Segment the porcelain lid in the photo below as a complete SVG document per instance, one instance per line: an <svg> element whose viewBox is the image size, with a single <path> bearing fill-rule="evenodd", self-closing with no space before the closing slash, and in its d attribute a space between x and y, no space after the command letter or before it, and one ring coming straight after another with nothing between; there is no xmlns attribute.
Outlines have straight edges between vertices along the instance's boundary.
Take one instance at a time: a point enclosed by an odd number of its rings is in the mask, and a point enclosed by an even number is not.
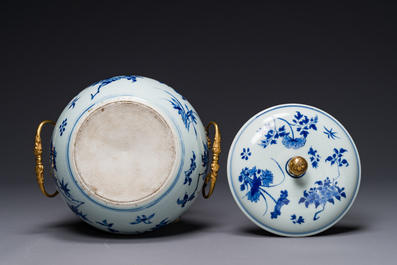
<svg viewBox="0 0 397 265"><path fill-rule="evenodd" d="M342 218L353 204L359 188L361 175L360 161L358 152L352 139L344 127L332 116L321 110L310 106L298 104L288 104L276 106L265 110L252 117L240 130L231 145L228 160L227 170L230 189L237 203L243 212L256 224L267 231L284 236L307 236L319 233L329 228Z"/></svg>

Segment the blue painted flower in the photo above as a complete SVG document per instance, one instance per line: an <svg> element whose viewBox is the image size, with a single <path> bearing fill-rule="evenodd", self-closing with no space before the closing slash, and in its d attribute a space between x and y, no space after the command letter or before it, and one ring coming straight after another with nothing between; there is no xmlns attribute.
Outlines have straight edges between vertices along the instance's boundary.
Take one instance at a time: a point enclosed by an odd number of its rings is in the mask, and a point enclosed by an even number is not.
<svg viewBox="0 0 397 265"><path fill-rule="evenodd" d="M308 152L308 153L310 156L310 160L313 168L318 168L318 163L320 162L320 158L322 158L317 154L317 150L314 150L311 146Z"/></svg>
<svg viewBox="0 0 397 265"><path fill-rule="evenodd" d="M264 214L266 214L268 208L267 197L269 197L275 204L275 211L271 213L272 218L277 218L277 216L281 214L280 211L281 206L290 202L286 198L288 195L287 191L281 191L281 196L277 201L267 192L267 188L275 187L281 184L285 179L285 175L279 164L273 158L272 160L276 163L280 170L283 175L283 178L279 184L273 184L274 178L272 171L268 170L257 169L255 165L252 169L246 167L242 169L241 173L238 177L238 181L242 183L240 186L240 190L246 192L244 196L251 202L257 203L260 199L262 197L265 203L266 209Z"/></svg>
<svg viewBox="0 0 397 265"><path fill-rule="evenodd" d="M306 142L306 138L304 137L296 138L292 138L289 136L287 136L283 138L282 143L286 148L291 149L297 150L298 149L304 146Z"/></svg>
<svg viewBox="0 0 397 265"><path fill-rule="evenodd" d="M243 152L241 154L242 159L248 160L249 156L251 156L250 148L243 148Z"/></svg>
<svg viewBox="0 0 397 265"><path fill-rule="evenodd" d="M335 164L335 163L339 166L337 167L342 167L344 164L347 168L349 165L349 164L346 159L342 159L344 153L348 151L347 150L342 148L338 149L334 148L334 153L332 156L328 156L325 160L327 162L331 162L331 166Z"/></svg>
<svg viewBox="0 0 397 265"><path fill-rule="evenodd" d="M246 194L247 198L252 202L257 202L262 194L261 193L261 187L269 187L273 182L274 177L271 171L268 170L256 169L256 166L249 170L246 166L242 171L239 176L239 181L244 183L240 187L241 191L244 191L247 186L248 191Z"/></svg>
<svg viewBox="0 0 397 265"><path fill-rule="evenodd" d="M324 135L325 133L328 137L328 139L331 139L335 140L335 138L336 138L340 139L341 138L336 136L337 132L333 132L332 129L332 127L329 131L324 125L324 130L325 128Z"/></svg>
<svg viewBox="0 0 397 265"><path fill-rule="evenodd" d="M64 120L63 120L62 124L59 126L60 136L62 136L64 131L65 131L65 127L67 126L67 118Z"/></svg>
<svg viewBox="0 0 397 265"><path fill-rule="evenodd" d="M341 188L336 185L339 184L335 181L331 181L328 176L324 181L318 181L314 183L319 186L311 188L307 192L305 189L303 196L299 201L299 203L305 203L306 208L313 204L317 210L320 205L323 209L315 213L313 220L318 220L318 214L324 211L325 207L328 202L334 204L334 198L340 201L342 197L346 199L346 194L343 187Z"/></svg>
<svg viewBox="0 0 397 265"><path fill-rule="evenodd" d="M301 216L299 216L298 220L295 214L294 214L292 215L291 216L291 220L292 220L294 224L300 224L304 223L304 218Z"/></svg>

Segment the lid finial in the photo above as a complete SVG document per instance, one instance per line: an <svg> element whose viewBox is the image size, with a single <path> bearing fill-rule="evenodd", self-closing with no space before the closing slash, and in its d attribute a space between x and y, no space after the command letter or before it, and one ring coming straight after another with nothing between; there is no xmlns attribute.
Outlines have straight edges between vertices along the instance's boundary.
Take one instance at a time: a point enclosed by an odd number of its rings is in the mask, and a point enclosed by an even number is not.
<svg viewBox="0 0 397 265"><path fill-rule="evenodd" d="M288 163L288 172L291 176L295 177L299 177L303 176L306 172L308 167L308 163L307 162L304 158L300 156L296 156L296 157L291 158Z"/></svg>

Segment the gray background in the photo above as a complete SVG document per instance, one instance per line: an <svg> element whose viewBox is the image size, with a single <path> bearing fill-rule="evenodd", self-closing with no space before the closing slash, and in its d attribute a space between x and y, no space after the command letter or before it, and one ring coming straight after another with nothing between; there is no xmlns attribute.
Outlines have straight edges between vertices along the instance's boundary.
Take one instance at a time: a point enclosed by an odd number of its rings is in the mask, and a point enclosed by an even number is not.
<svg viewBox="0 0 397 265"><path fill-rule="evenodd" d="M0 240L0 264L38 264L43 262L57 264L189 264L242 264L257 262L273 264L390 264L395 262L397 238L395 194L396 176L392 170L396 160L395 90L397 81L397 23L395 2L361 1L357 4L328 2L312 3L301 2L276 4L264 1L219 2L147 1L72 3L24 1L7 4L1 8L1 84L3 93L0 108L1 117ZM33 146L36 127L44 119L56 120L67 103L86 86L103 79L122 74L147 76L166 83L184 95L196 109L204 123L214 120L219 123L222 135L221 169L215 193L208 201L200 197L183 217L182 221L150 234L125 237L100 232L80 221L59 198L49 199L42 195L35 180ZM232 140L239 129L248 119L261 110L281 103L302 103L315 106L331 114L343 124L352 136L360 153L362 165L362 185L355 204L340 222L322 234L305 238L284 238L267 233L248 220L238 208L230 193L226 177L226 159ZM43 139L50 139L50 126L43 132ZM47 190L54 190L51 181L47 181Z"/></svg>

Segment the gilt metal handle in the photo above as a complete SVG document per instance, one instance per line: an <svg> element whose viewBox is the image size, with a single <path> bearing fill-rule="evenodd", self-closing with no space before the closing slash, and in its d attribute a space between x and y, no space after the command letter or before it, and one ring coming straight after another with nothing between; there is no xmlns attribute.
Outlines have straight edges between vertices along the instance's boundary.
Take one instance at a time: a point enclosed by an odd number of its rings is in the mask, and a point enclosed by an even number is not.
<svg viewBox="0 0 397 265"><path fill-rule="evenodd" d="M209 138L209 128L211 124L214 125L215 131L214 142L212 148L212 154L213 152L211 167L211 171L207 176L204 183L203 187L202 192L203 197L207 199L212 195L217 179L219 168L218 159L219 161L219 155L221 151L221 138L219 128L216 122L211 122L207 125L206 130L208 144L208 148L211 148L211 142ZM208 193L206 194L205 190L208 182L210 182L210 185Z"/></svg>
<svg viewBox="0 0 397 265"><path fill-rule="evenodd" d="M40 133L41 135L41 130L44 124L49 123L53 124L55 127L55 123L49 120L44 120L46 121L41 122L37 129L35 139L34 154L36 158L36 164L35 169L37 181L41 190L45 196L50 197L55 197L58 193L58 191L56 191L52 194L47 193L44 187L44 174L43 176L44 169L42 161L42 147Z"/></svg>

